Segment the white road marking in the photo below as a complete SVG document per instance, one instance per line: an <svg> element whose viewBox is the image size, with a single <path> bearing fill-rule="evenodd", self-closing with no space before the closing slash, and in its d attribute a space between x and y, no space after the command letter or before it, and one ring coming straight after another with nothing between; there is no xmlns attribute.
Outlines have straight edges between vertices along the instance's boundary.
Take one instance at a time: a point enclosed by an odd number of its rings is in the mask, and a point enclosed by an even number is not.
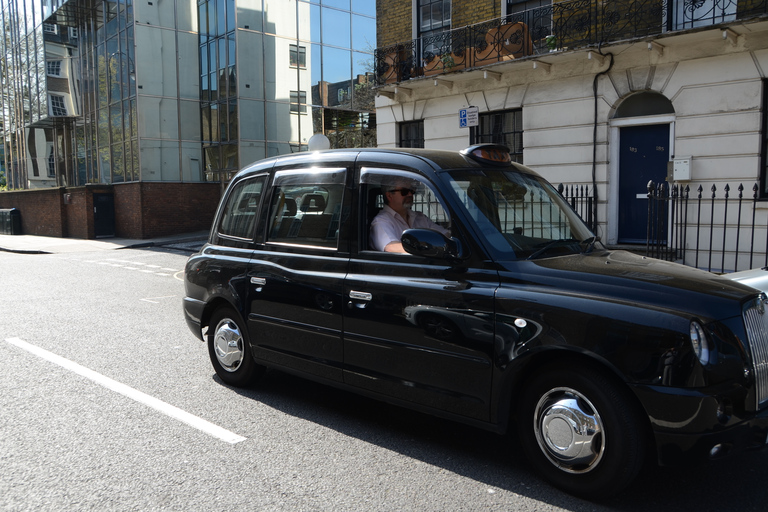
<svg viewBox="0 0 768 512"><path fill-rule="evenodd" d="M234 433L153 397L107 377L67 359L17 338L7 338L7 342L92 381L101 386L116 392L203 432L230 444L235 444L248 439Z"/></svg>
<svg viewBox="0 0 768 512"><path fill-rule="evenodd" d="M174 277L179 280L184 280L180 275L183 276L183 270L165 267L148 263L110 258L105 261L91 260L81 260L77 258L68 258L69 260L108 266L130 270L135 270L146 273L150 273L158 276L169 277L173 275L167 272L174 272L173 278ZM145 267L148 269L138 268L140 267Z"/></svg>
<svg viewBox="0 0 768 512"><path fill-rule="evenodd" d="M177 297L174 295L171 296L166 296L147 298L143 298L139 300L152 303L159 303L159 301L153 299L165 299Z"/></svg>

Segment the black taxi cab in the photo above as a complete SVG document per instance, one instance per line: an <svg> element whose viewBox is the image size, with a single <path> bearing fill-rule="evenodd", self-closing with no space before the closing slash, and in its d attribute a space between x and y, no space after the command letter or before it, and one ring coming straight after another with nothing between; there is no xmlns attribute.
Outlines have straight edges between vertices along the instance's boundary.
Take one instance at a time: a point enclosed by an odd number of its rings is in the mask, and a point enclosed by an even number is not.
<svg viewBox="0 0 768 512"><path fill-rule="evenodd" d="M532 467L553 484L575 495L596 498L616 493L633 481L647 457L665 465L716 459L744 450L763 447L768 440L768 318L765 294L743 284L688 267L605 248L556 190L533 171L512 161L502 146L480 145L462 151L350 149L305 153L260 161L240 171L227 187L206 245L186 262L184 314L191 331L206 343L215 372L225 384L248 386L270 367L386 401L502 433L515 432ZM401 183L401 195L414 195L410 208L430 220L432 228L405 229L400 239L404 253L378 251L372 242L371 222L385 206L385 189L394 177Z"/></svg>

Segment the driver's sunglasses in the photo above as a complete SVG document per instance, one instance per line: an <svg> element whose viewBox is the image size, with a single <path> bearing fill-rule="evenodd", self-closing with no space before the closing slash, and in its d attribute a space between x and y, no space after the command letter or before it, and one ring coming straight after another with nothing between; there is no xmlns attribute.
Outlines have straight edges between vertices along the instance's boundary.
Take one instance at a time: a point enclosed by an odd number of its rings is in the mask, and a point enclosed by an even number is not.
<svg viewBox="0 0 768 512"><path fill-rule="evenodd" d="M402 188L400 189L394 189L390 191L393 192L398 192L404 197L408 195L412 195L416 192L412 189L406 188Z"/></svg>

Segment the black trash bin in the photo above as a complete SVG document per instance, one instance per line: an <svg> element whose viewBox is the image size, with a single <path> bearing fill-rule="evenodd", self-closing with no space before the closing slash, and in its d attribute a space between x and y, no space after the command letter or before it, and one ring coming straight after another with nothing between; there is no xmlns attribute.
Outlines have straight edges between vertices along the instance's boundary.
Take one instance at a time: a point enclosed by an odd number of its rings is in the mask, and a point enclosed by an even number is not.
<svg viewBox="0 0 768 512"><path fill-rule="evenodd" d="M21 235L21 224L20 211L15 208L10 208L8 209L0 209L0 234L13 235Z"/></svg>

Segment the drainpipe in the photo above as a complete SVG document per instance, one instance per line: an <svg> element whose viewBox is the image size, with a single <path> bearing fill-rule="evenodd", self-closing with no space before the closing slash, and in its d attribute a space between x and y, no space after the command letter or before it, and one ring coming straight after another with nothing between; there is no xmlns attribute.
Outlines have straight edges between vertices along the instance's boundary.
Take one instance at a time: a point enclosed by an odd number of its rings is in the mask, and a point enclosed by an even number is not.
<svg viewBox="0 0 768 512"><path fill-rule="evenodd" d="M598 221L598 194L596 174L597 140L598 114L598 82L600 77L608 73L611 69L614 63L614 56L611 52L606 55L611 58L607 69L595 75L593 82L594 116L593 129L593 155L592 174L593 196L593 202L592 209L595 231L597 231ZM598 53L602 56L606 56L598 45Z"/></svg>

